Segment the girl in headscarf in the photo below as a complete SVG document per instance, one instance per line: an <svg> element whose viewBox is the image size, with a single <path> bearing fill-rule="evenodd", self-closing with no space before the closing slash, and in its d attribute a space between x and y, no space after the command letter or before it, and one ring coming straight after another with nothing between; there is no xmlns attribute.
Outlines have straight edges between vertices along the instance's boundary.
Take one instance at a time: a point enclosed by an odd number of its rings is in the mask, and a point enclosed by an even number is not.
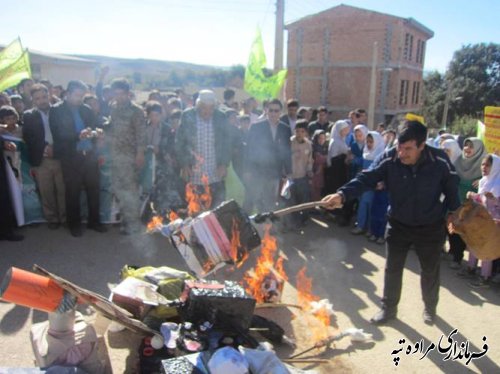
<svg viewBox="0 0 500 374"><path fill-rule="evenodd" d="M357 214L357 222L356 227L351 230L351 233L355 235L361 234L368 230L370 221L371 211L374 195L374 191L367 191L362 194L360 199ZM369 131L366 137L366 145L362 148L364 149L362 157L363 159L363 169L368 169L375 159L384 152L385 144L381 135L375 131Z"/></svg>
<svg viewBox="0 0 500 374"><path fill-rule="evenodd" d="M460 178L459 187L459 197L461 201L465 201L467 192L471 191L476 192L481 175L481 162L487 154L483 143L480 139L472 137L465 139L462 154L457 159L454 165L459 178ZM460 239L464 245L454 245L458 243L450 244L450 252L453 256L453 262L450 266L453 268L459 268L463 259L465 248L465 243ZM468 274L467 269L463 269L457 274L460 276L467 276Z"/></svg>
<svg viewBox="0 0 500 374"><path fill-rule="evenodd" d="M348 178L346 163L346 159L349 149L349 148L345 140L350 131L349 124L343 120L339 120L334 124L331 137L328 148L326 178L326 193L334 193L343 185L347 182Z"/></svg>
<svg viewBox="0 0 500 374"><path fill-rule="evenodd" d="M324 188L325 184L325 170L327 161L328 149L328 145L326 141L326 132L323 130L316 130L314 133L312 140L313 140L313 158L314 162L313 167L312 190L312 201L319 201L323 196L322 192Z"/></svg>
<svg viewBox="0 0 500 374"><path fill-rule="evenodd" d="M462 152L462 151L458 143L455 139L448 139L441 142L441 148L445 151L449 158L452 164L456 164L455 163L460 156Z"/></svg>
<svg viewBox="0 0 500 374"><path fill-rule="evenodd" d="M358 172L362 171L363 165L363 152L365 145L366 137L369 131L365 125L360 124L354 127L354 139L350 146L350 152L348 156L348 160L350 163L350 173L349 177L354 178Z"/></svg>
<svg viewBox="0 0 500 374"><path fill-rule="evenodd" d="M500 219L500 206L499 202L500 196L500 157L493 154L489 154L482 160L481 167L482 178L479 182L478 193L470 192L466 196L484 205L487 209L494 219ZM481 273L479 277L469 283L470 286L476 288L488 287L493 268L493 261L481 261ZM468 266L471 273L477 265L478 259L471 253L469 257Z"/></svg>

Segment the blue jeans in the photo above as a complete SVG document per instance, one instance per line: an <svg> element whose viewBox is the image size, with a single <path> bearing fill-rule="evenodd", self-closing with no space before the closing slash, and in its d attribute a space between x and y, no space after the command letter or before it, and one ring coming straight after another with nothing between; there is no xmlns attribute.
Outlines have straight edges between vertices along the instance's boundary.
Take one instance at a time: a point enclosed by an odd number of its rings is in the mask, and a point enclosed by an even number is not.
<svg viewBox="0 0 500 374"><path fill-rule="evenodd" d="M365 230L369 228L370 216L372 204L374 196L374 191L365 191L359 199L359 203L357 215L357 227Z"/></svg>

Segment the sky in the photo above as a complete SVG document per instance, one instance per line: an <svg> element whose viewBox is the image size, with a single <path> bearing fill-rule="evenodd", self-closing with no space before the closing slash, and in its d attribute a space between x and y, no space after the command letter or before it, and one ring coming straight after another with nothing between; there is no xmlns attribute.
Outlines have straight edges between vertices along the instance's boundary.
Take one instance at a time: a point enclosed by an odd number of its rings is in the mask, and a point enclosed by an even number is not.
<svg viewBox="0 0 500 374"><path fill-rule="evenodd" d="M275 24L275 0L84 0L30 0L14 1L0 0L0 8L3 22L0 31L0 43L5 45L19 36L24 46L35 50L56 53L101 55L130 58L145 58L222 66L228 66L247 63L250 49L257 27L261 28L269 67L273 67ZM482 42L500 43L500 30L498 18L500 11L500 1L496 0L344 0L345 4L406 18L412 17L435 32L435 36L428 41L424 69L444 72L455 51L464 45ZM343 2L324 0L285 0L285 24L338 5ZM286 35L285 31L285 53L286 57Z"/></svg>

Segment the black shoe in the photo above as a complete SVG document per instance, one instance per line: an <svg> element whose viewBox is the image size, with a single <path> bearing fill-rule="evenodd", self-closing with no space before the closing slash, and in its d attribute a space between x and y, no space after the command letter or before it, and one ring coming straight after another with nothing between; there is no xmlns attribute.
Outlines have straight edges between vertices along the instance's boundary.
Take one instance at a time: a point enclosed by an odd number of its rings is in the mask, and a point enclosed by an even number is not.
<svg viewBox="0 0 500 374"><path fill-rule="evenodd" d="M95 231L100 233L104 233L108 231L108 229L102 224L94 224L92 225L88 225L87 228Z"/></svg>
<svg viewBox="0 0 500 374"><path fill-rule="evenodd" d="M426 308L423 312L423 321L428 325L433 325L436 315L436 313L431 311Z"/></svg>
<svg viewBox="0 0 500 374"><path fill-rule="evenodd" d="M13 233L14 232L6 234L0 236L0 240L12 241L15 242L24 240L24 236L19 234Z"/></svg>
<svg viewBox="0 0 500 374"><path fill-rule="evenodd" d="M52 230L58 229L60 226L61 225L57 222L49 222L48 224L48 228Z"/></svg>
<svg viewBox="0 0 500 374"><path fill-rule="evenodd" d="M81 237L83 233L82 234L82 229L79 227L73 227L75 228L70 228L70 232L73 237Z"/></svg>
<svg viewBox="0 0 500 374"><path fill-rule="evenodd" d="M389 321L390 320L395 319L397 315L397 311L384 309L380 309L370 320L370 323L375 324L383 324Z"/></svg>

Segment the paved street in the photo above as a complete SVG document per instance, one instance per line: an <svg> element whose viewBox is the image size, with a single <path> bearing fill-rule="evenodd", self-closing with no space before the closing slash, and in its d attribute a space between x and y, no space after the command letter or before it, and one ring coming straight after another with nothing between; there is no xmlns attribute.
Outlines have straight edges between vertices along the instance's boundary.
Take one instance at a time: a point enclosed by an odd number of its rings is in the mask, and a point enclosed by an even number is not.
<svg viewBox="0 0 500 374"><path fill-rule="evenodd" d="M333 367L339 372L371 373L376 372L436 372L459 373L471 372L500 373L500 331L498 320L500 309L500 289L496 287L476 290L469 287L466 280L457 278L446 262L442 261L442 283L437 323L433 326L424 325L421 316L423 307L420 294L418 261L414 253L410 254L404 276L403 293L397 320L383 327L372 326L367 321L377 311L383 283L384 247L367 241L364 237L354 237L347 230L322 219L320 224L311 221L302 233L289 233L279 236L279 247L287 256L285 268L290 280L286 287L284 301L294 303L295 274L306 264L308 276L313 278L314 293L323 298L329 298L337 312L337 325L340 330L355 326L373 334L374 343L352 344L346 338L318 357L332 359L332 363L326 367L315 367L319 372L330 373ZM109 292L108 284L118 282L120 269L126 264L141 266L148 265L158 266L165 265L185 270L184 262L164 237L148 235L126 237L119 235L117 227L104 234L86 232L82 238L73 238L63 228L52 232L43 226L23 228L26 241L19 243L0 242L0 278L11 265L29 270L34 263L81 286L107 296ZM0 367L33 367L34 358L29 339L31 323L46 320L46 313L0 302L0 329L1 343ZM469 339L471 352L482 352L484 335L489 348L487 354L465 366L465 360L443 360L446 356L434 350L421 360L422 353L406 355L407 344L414 344L422 339L426 348L433 342L437 346L441 336L447 337L456 327L459 331L454 337L457 344ZM133 333L125 332L106 334L107 347L114 373L132 372L138 339ZM290 314L282 313L277 319L290 335L300 337L300 333L294 330L301 318L291 321ZM405 339L406 344L400 356L399 366L395 367L391 351L400 349L399 339ZM242 271L230 272L222 270L217 276L238 279ZM245 266L251 267L256 255L256 250Z"/></svg>

